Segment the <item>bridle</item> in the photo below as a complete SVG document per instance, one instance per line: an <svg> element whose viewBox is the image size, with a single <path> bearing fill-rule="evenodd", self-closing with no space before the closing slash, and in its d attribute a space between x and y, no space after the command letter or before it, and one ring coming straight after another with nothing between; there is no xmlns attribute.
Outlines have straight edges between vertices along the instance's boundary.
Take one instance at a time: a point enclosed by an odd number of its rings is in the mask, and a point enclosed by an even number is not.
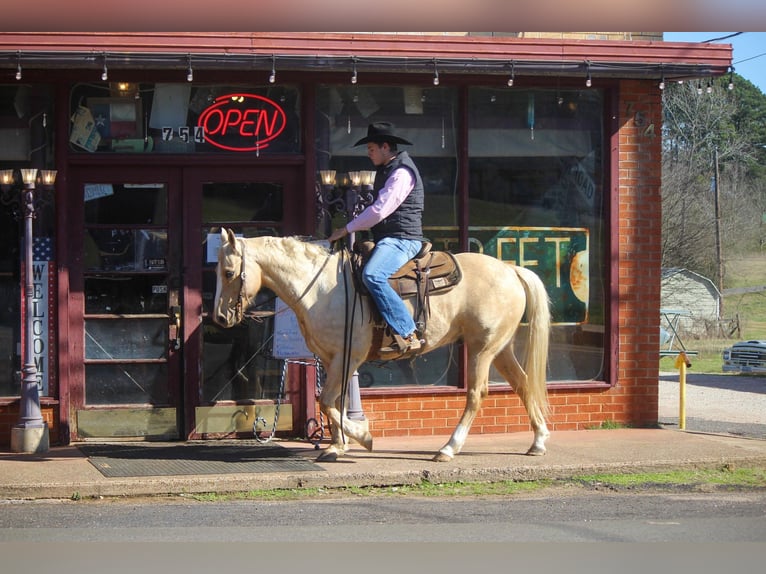
<svg viewBox="0 0 766 574"><path fill-rule="evenodd" d="M237 320L237 323L241 323L243 319L246 296L246 274L245 270L246 260L246 250L245 243L238 240L235 240L240 247L241 253L240 280L240 289L235 307L235 311Z"/></svg>
<svg viewBox="0 0 766 574"><path fill-rule="evenodd" d="M245 303L247 299L246 288L246 246L244 241L236 239L237 244L240 248L241 256L240 275L240 288L237 300L234 306L237 320L237 323L241 323L244 317ZM305 288L298 298L297 302L301 301L308 293L320 277L322 272L330 259L329 254L320 268ZM277 313L282 313L287 311L290 307L286 307Z"/></svg>

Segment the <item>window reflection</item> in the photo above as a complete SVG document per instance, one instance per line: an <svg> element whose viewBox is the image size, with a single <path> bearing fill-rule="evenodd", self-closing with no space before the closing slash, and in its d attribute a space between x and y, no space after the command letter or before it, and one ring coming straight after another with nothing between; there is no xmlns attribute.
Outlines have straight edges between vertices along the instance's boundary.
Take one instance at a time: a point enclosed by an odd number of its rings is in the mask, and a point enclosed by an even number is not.
<svg viewBox="0 0 766 574"><path fill-rule="evenodd" d="M512 90L472 88L469 93L469 248L533 270L542 278L551 298L554 324L548 380L587 380L599 378L603 373L603 338L605 319L605 257L603 162L603 95L597 90ZM492 380L503 380L494 371Z"/></svg>
<svg viewBox="0 0 766 574"><path fill-rule="evenodd" d="M69 142L71 151L85 153L155 154L160 153L245 153L254 154L301 153L300 92L296 87L284 84L271 85L175 83L140 83L104 82L76 84L71 91L70 127Z"/></svg>
<svg viewBox="0 0 766 574"><path fill-rule="evenodd" d="M215 271L221 227L231 228L236 234L245 237L268 235L279 235L283 219L284 197L283 185L278 182L208 182L203 185L202 211L204 224L201 240L201 255L203 259L203 287L202 292L203 314L203 362L202 401L209 403L224 401L242 402L279 399L282 380L282 362L273 358L273 324L274 294L263 288L252 307L246 310L251 316L235 327L223 329L212 321L212 308L216 287Z"/></svg>
<svg viewBox="0 0 766 574"><path fill-rule="evenodd" d="M132 319L122 318L118 320L104 320L88 319L85 323L85 359L160 359L166 357L167 351L167 319Z"/></svg>
<svg viewBox="0 0 766 574"><path fill-rule="evenodd" d="M368 158L365 146L354 146L355 142L365 136L370 122L391 121L396 127L396 133L415 145L401 147L409 152L417 166L424 184L425 196L423 223L425 234L439 249L444 229L453 230L456 238L458 221L457 168L457 94L455 89L440 87L398 86L369 86L325 85L317 89L317 168L336 170L336 180L340 183L348 172L375 169ZM453 345L414 359L383 364L373 362L362 365L359 374L361 386L371 388L420 385L457 386L458 363L457 358L459 345ZM319 218L316 233L317 237L327 237L333 228L344 225L350 215L317 206ZM357 239L365 239L362 232Z"/></svg>
<svg viewBox="0 0 766 574"><path fill-rule="evenodd" d="M168 405L170 401L168 389L167 370L166 364L86 364L85 369L85 400L88 405L135 404Z"/></svg>
<svg viewBox="0 0 766 574"><path fill-rule="evenodd" d="M167 282L164 276L148 275L98 275L85 278L85 314L138 314L167 313L168 303Z"/></svg>

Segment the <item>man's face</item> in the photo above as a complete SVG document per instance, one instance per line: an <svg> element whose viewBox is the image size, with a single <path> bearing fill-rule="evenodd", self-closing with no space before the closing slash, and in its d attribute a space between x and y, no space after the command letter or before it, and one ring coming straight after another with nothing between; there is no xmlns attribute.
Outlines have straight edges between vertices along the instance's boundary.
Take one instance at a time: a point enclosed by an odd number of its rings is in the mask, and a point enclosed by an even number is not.
<svg viewBox="0 0 766 574"><path fill-rule="evenodd" d="M370 141L367 145L367 154L369 158L375 166L385 165L390 158L390 154L389 147L387 143L378 144Z"/></svg>

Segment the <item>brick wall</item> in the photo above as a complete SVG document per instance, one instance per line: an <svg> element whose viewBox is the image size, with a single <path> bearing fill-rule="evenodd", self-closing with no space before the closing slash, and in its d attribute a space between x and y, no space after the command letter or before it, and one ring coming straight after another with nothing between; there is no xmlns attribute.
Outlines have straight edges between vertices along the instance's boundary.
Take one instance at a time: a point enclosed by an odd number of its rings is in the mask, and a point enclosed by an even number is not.
<svg viewBox="0 0 766 574"><path fill-rule="evenodd" d="M12 403L0 405L0 449L6 449L10 447L11 441L11 428L17 424L19 415L19 406L18 401ZM42 416L49 428L49 441L51 445L59 444L58 435L58 429L56 425L56 419L54 406L42 405L41 410Z"/></svg>
<svg viewBox="0 0 766 574"><path fill-rule="evenodd" d="M618 276L617 301L612 302L618 324L617 373L612 387L552 388L549 393L551 412L548 420L551 430L577 430L597 426L606 420L640 427L656 423L658 408L658 373L661 224L661 95L654 81L622 81L621 85L618 124L617 176L618 186L616 229ZM439 393L395 396L363 396L364 411L374 436L446 435L454 430L464 407L464 393L443 391ZM496 433L528 431L530 427L526 413L519 399L513 392L493 387L471 427L471 433Z"/></svg>

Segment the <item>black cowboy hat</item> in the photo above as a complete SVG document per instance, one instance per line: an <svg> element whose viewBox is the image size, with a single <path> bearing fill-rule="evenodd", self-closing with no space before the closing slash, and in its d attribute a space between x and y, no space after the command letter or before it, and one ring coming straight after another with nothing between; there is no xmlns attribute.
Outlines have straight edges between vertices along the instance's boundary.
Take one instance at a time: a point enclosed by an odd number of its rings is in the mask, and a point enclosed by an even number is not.
<svg viewBox="0 0 766 574"><path fill-rule="evenodd" d="M393 134L394 126L389 122L376 122L368 125L367 136L361 139L354 144L354 146L362 145L370 142L379 143L386 142L400 144L413 145L412 143L404 139Z"/></svg>

